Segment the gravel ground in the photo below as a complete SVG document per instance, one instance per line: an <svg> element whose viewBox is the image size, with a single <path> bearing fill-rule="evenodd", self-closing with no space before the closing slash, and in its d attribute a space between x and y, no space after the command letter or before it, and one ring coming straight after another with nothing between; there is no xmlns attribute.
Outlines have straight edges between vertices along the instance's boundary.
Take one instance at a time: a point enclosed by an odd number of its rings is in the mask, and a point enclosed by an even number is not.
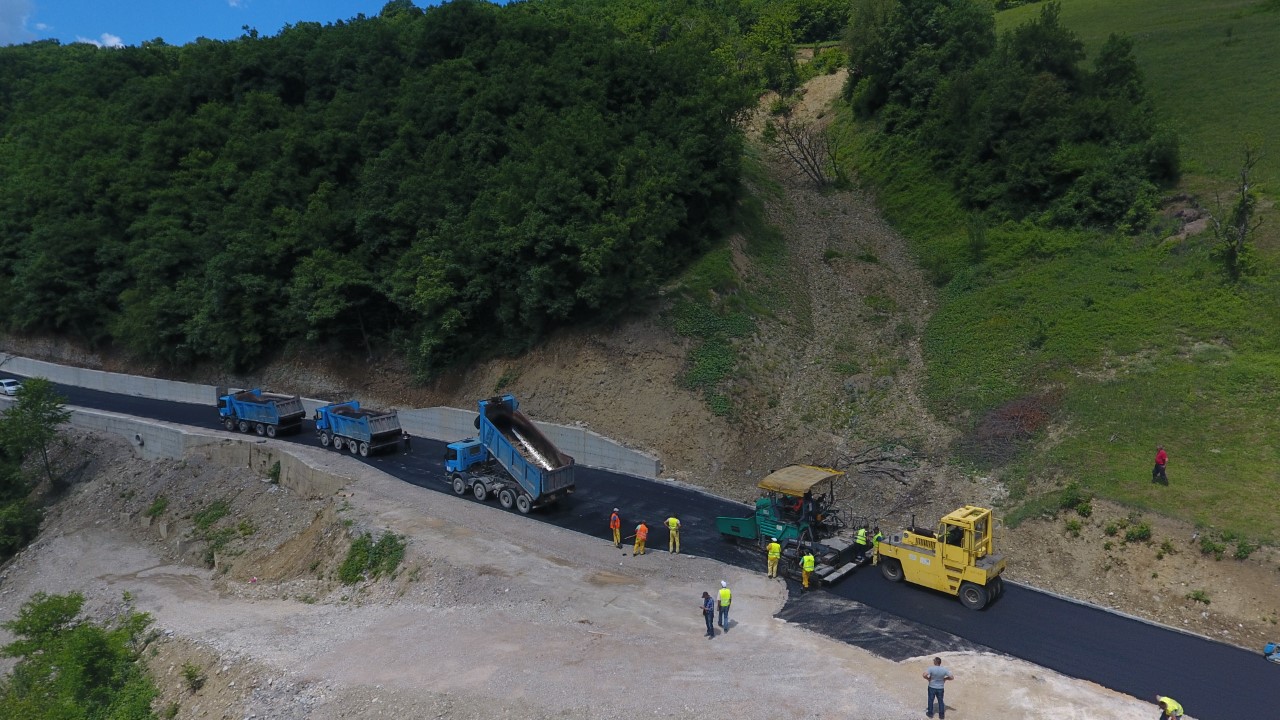
<svg viewBox="0 0 1280 720"><path fill-rule="evenodd" d="M183 718L431 718L541 720L545 718L728 717L745 720L921 717L925 658L894 664L772 617L786 599L782 583L702 558L655 551L638 558L598 540L465 500L411 486L331 453L293 448L360 478L324 510L244 471L213 467L196 458L184 463L144 463L121 441L98 439L94 467L60 504L38 542L5 568L0 579L0 619L9 619L32 592L83 591L95 616L111 616L127 605L152 614L162 637L148 663L165 690L157 708L172 708ZM958 678L948 691L949 717L1127 718L1150 710L1144 703L1001 656L962 654L944 658ZM233 494L238 498L228 522L248 521L262 528L217 570L207 569L135 519L125 522L108 496L145 508L143 489L159 487L172 498ZM325 574L338 561L324 534L386 528L407 537L408 553L398 577L343 587ZM697 599L723 579L735 590L731 630L711 640L705 638ZM180 672L188 664L201 668L206 683L193 693ZM278 561L307 547L315 557Z"/></svg>

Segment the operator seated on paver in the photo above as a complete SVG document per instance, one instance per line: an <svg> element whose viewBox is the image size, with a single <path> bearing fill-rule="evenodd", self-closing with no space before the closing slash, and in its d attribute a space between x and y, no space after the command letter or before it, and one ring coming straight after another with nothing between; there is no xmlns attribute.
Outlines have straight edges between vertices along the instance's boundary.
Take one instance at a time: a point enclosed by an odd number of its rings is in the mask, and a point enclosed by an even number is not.
<svg viewBox="0 0 1280 720"><path fill-rule="evenodd" d="M782 510L789 515L797 518L801 516L803 504L801 498L797 497L789 501L784 501L782 505Z"/></svg>

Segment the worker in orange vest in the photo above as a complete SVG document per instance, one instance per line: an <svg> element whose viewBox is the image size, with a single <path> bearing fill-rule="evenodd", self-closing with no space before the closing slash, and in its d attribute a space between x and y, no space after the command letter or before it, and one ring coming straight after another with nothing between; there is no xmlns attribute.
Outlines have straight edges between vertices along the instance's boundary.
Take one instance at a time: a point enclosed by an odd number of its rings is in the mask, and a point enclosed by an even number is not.
<svg viewBox="0 0 1280 720"><path fill-rule="evenodd" d="M614 543L616 548L622 548L622 542L620 533L621 523L619 513L619 509L615 507L609 519L609 526L611 530Z"/></svg>
<svg viewBox="0 0 1280 720"><path fill-rule="evenodd" d="M633 556L643 555L645 552L645 543L647 539L648 531L647 525L643 520L636 526L635 541L633 551Z"/></svg>
<svg viewBox="0 0 1280 720"><path fill-rule="evenodd" d="M678 518L673 515L667 519L665 523L669 530L669 553L680 553L680 538L679 534L680 528L680 522Z"/></svg>

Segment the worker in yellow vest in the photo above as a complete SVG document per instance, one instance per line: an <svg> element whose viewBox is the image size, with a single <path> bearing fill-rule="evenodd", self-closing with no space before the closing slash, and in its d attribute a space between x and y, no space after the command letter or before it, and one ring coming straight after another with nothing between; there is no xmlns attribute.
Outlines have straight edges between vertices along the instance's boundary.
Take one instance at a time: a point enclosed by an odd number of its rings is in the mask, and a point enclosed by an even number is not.
<svg viewBox="0 0 1280 720"><path fill-rule="evenodd" d="M809 587L809 582L810 576L815 567L815 558L811 550L806 550L802 560L802 585L806 591Z"/></svg>
<svg viewBox="0 0 1280 720"><path fill-rule="evenodd" d="M866 526L862 526L857 531L855 537L855 542L858 560L863 561L869 556L870 547L868 537L868 532Z"/></svg>
<svg viewBox="0 0 1280 720"><path fill-rule="evenodd" d="M611 530L614 543L616 548L622 548L622 541L620 533L621 523L619 512L619 508L615 507L609 519L609 526Z"/></svg>
<svg viewBox="0 0 1280 720"><path fill-rule="evenodd" d="M767 570L769 578L777 578L777 570L781 552L781 547L775 536L767 546Z"/></svg>
<svg viewBox="0 0 1280 720"><path fill-rule="evenodd" d="M1171 698L1162 696L1157 696L1157 702L1161 709L1160 720L1177 720L1183 717L1184 713L1182 706L1176 701Z"/></svg>
<svg viewBox="0 0 1280 720"><path fill-rule="evenodd" d="M680 522L677 517L671 516L666 520L666 524L669 530L669 553L680 553Z"/></svg>
<svg viewBox="0 0 1280 720"><path fill-rule="evenodd" d="M718 600L719 616L718 623L726 633L729 628L729 620L728 615L731 602L731 591L728 586L727 581L722 580Z"/></svg>
<svg viewBox="0 0 1280 720"><path fill-rule="evenodd" d="M633 550L633 557L645 554L645 545L648 533L648 528L645 522L641 521L636 528L635 538Z"/></svg>
<svg viewBox="0 0 1280 720"><path fill-rule="evenodd" d="M871 541L872 541L872 565L878 565L879 554L878 553L878 546L884 537L878 526L873 528Z"/></svg>

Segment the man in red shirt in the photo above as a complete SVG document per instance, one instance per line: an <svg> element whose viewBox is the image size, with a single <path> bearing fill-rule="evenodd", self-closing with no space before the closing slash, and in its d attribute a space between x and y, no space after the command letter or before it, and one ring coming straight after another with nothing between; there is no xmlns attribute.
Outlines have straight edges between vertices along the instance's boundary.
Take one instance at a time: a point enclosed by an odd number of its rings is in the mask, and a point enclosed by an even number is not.
<svg viewBox="0 0 1280 720"><path fill-rule="evenodd" d="M1152 473L1152 482L1158 482L1167 485L1168 481L1165 469L1167 461L1167 454L1162 445L1157 447L1157 452L1155 458L1155 464Z"/></svg>

